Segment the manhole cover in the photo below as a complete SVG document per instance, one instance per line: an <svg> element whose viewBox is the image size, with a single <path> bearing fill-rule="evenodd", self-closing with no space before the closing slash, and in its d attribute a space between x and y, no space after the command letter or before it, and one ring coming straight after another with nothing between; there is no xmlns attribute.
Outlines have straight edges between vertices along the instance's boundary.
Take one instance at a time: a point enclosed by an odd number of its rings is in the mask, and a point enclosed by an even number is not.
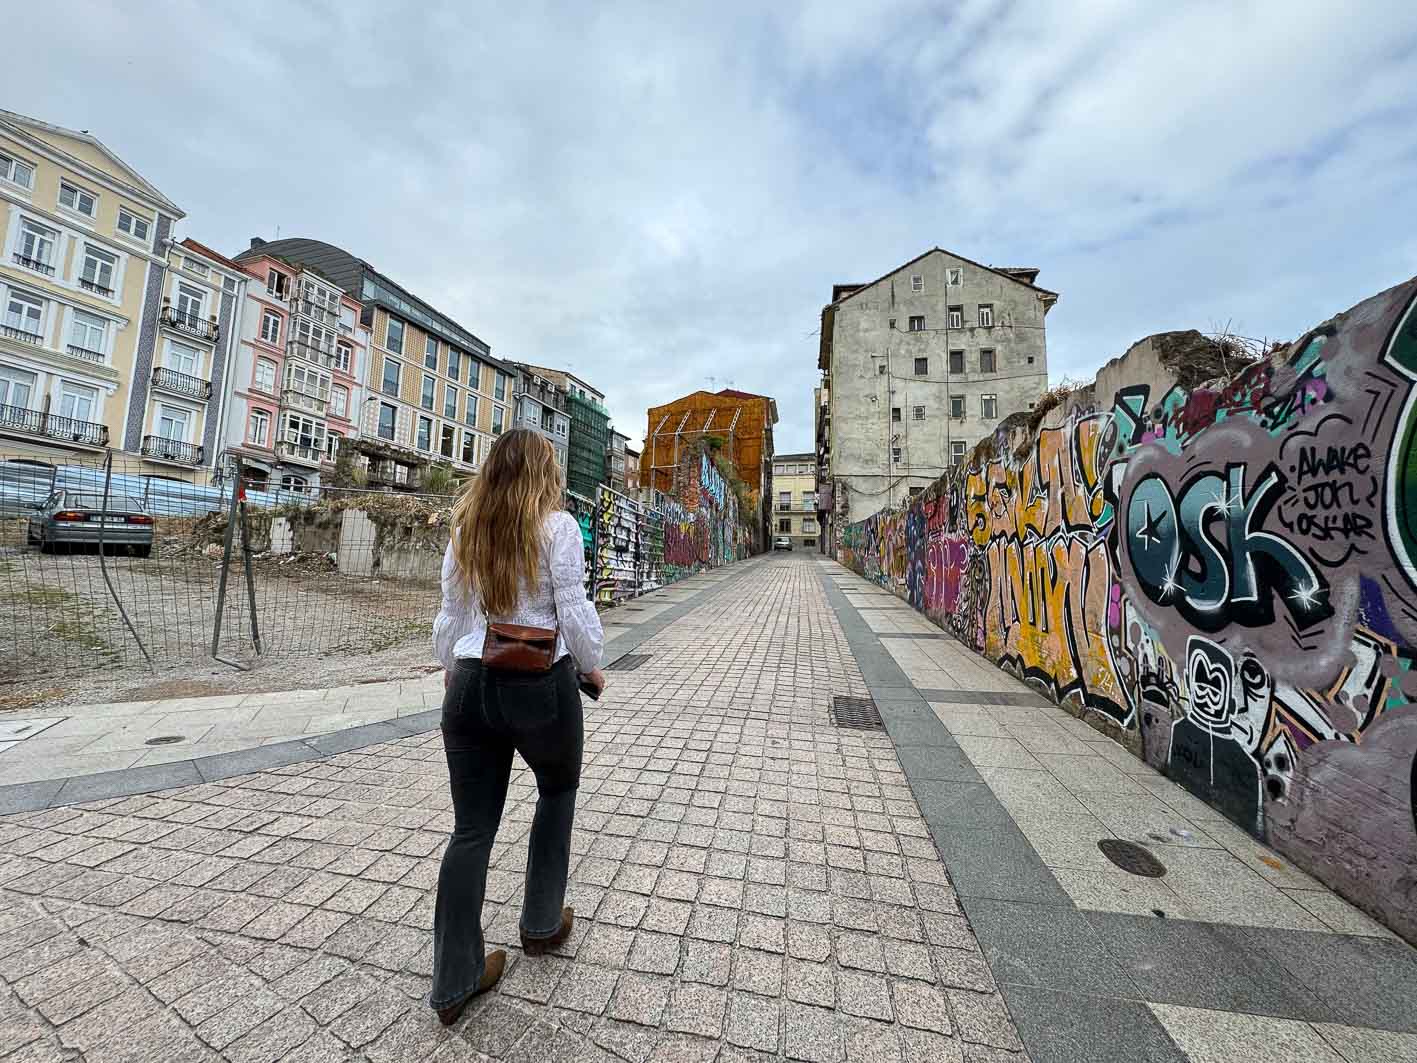
<svg viewBox="0 0 1417 1063"><path fill-rule="evenodd" d="M868 730L884 730L884 723L873 701L869 698L845 696L835 696L832 701L831 712L832 722L837 727Z"/></svg>
<svg viewBox="0 0 1417 1063"><path fill-rule="evenodd" d="M185 736L177 735L167 735L163 736L159 736L146 740L145 744L151 746L163 745L179 743L185 741Z"/></svg>
<svg viewBox="0 0 1417 1063"><path fill-rule="evenodd" d="M1098 842L1099 849L1115 865L1127 872L1139 876L1157 878L1166 874L1166 868L1149 849L1137 843L1109 838Z"/></svg>
<svg viewBox="0 0 1417 1063"><path fill-rule="evenodd" d="M634 670L650 659L651 654L625 654L610 664L606 666L606 670L623 671Z"/></svg>

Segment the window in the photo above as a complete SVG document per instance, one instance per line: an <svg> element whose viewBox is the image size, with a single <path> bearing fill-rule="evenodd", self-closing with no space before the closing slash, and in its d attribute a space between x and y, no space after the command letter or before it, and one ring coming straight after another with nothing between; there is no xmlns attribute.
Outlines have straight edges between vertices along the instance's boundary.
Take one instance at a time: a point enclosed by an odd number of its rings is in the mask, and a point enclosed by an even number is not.
<svg viewBox="0 0 1417 1063"><path fill-rule="evenodd" d="M9 406L27 410L37 379L36 374L0 364L0 406Z"/></svg>
<svg viewBox="0 0 1417 1063"><path fill-rule="evenodd" d="M902 449L898 447L891 448L892 460L895 463L900 463L902 459Z"/></svg>
<svg viewBox="0 0 1417 1063"><path fill-rule="evenodd" d="M108 322L104 319L82 311L75 310L72 314L70 344L74 347L87 351L102 354L105 350L106 331Z"/></svg>
<svg viewBox="0 0 1417 1063"><path fill-rule="evenodd" d="M895 330L896 326L896 318L888 318L888 328L891 330Z"/></svg>
<svg viewBox="0 0 1417 1063"><path fill-rule="evenodd" d="M328 399L330 388L330 378L301 362L292 360L286 363L285 387L300 394L324 401Z"/></svg>
<svg viewBox="0 0 1417 1063"><path fill-rule="evenodd" d="M951 466L958 466L964 463L966 447L966 443L962 441L952 441L950 447Z"/></svg>
<svg viewBox="0 0 1417 1063"><path fill-rule="evenodd" d="M19 257L23 260L19 263L32 269L37 268L48 274L53 274L54 254L58 236L57 232L27 219L22 219L17 250Z"/></svg>
<svg viewBox="0 0 1417 1063"><path fill-rule="evenodd" d="M387 321L385 346L387 350L401 354L403 349L404 323L399 319L390 316Z"/></svg>
<svg viewBox="0 0 1417 1063"><path fill-rule="evenodd" d="M423 408L430 410L434 409L435 403L435 398L436 378L426 375L422 378L421 397L421 404Z"/></svg>
<svg viewBox="0 0 1417 1063"><path fill-rule="evenodd" d="M953 286L958 286L962 284L963 278L963 272L961 267L954 267L947 270L947 284Z"/></svg>
<svg viewBox="0 0 1417 1063"><path fill-rule="evenodd" d="M432 426L432 421L429 417L419 416L418 421L416 444L418 449L426 451L430 450L431 446Z"/></svg>
<svg viewBox="0 0 1417 1063"><path fill-rule="evenodd" d="M963 328L963 306L950 306L948 309L948 328L953 329L959 329Z"/></svg>
<svg viewBox="0 0 1417 1063"><path fill-rule="evenodd" d="M255 368L253 387L257 390L270 394L275 392L276 363L271 360L262 358L257 360Z"/></svg>
<svg viewBox="0 0 1417 1063"><path fill-rule="evenodd" d="M249 416L248 425L248 440L251 444L264 447L268 445L270 424L270 416L265 410L253 410Z"/></svg>
<svg viewBox="0 0 1417 1063"><path fill-rule="evenodd" d="M883 362L877 366L878 375L885 375L887 368L886 364Z"/></svg>
<svg viewBox="0 0 1417 1063"><path fill-rule="evenodd" d="M996 373L996 361L995 350L991 349L981 349L979 359L979 369L981 373Z"/></svg>
<svg viewBox="0 0 1417 1063"><path fill-rule="evenodd" d="M327 460L332 461L336 460L343 437L340 433L331 431L327 433L325 455Z"/></svg>
<svg viewBox="0 0 1417 1063"><path fill-rule="evenodd" d="M190 411L183 408L161 404L158 409L157 424L157 435L162 439L179 442L188 442L191 419Z"/></svg>
<svg viewBox="0 0 1417 1063"><path fill-rule="evenodd" d="M381 387L383 394L396 397L400 394L401 364L392 359L385 357L383 365Z"/></svg>
<svg viewBox="0 0 1417 1063"><path fill-rule="evenodd" d="M96 195L66 181L60 181L59 204L66 209L92 218L96 212Z"/></svg>
<svg viewBox="0 0 1417 1063"><path fill-rule="evenodd" d="M787 510L791 508L791 491L779 491L778 508L781 510Z"/></svg>
<svg viewBox="0 0 1417 1063"><path fill-rule="evenodd" d="M993 309L992 304L980 304L978 308L978 323L980 327L992 327L994 323Z"/></svg>
<svg viewBox="0 0 1417 1063"><path fill-rule="evenodd" d="M117 230L143 242L149 238L150 224L149 220L121 206L118 215Z"/></svg>
<svg viewBox="0 0 1417 1063"><path fill-rule="evenodd" d="M223 290L228 293L234 294L237 290L238 282L234 277L225 277L222 282Z"/></svg>
<svg viewBox="0 0 1417 1063"><path fill-rule="evenodd" d="M919 275L911 275L911 290L916 293L923 292L924 288L923 276Z"/></svg>
<svg viewBox="0 0 1417 1063"><path fill-rule="evenodd" d="M504 401L506 396L507 384L507 376L499 370L496 374L494 390L494 398L499 401Z"/></svg>
<svg viewBox="0 0 1417 1063"><path fill-rule="evenodd" d="M949 372L952 374L962 374L966 371L965 354L964 350L953 350L949 352Z"/></svg>
<svg viewBox="0 0 1417 1063"><path fill-rule="evenodd" d="M965 407L965 397L960 395L955 395L950 397L950 417L958 419L962 419L966 416Z"/></svg>
<svg viewBox="0 0 1417 1063"><path fill-rule="evenodd" d="M998 412L997 396L993 394L985 394L981 396L981 416L987 421L997 420L998 416Z"/></svg>
<svg viewBox="0 0 1417 1063"><path fill-rule="evenodd" d="M188 257L183 257L183 269L195 275L206 279L210 275L210 270L208 266L198 260Z"/></svg>
<svg viewBox="0 0 1417 1063"><path fill-rule="evenodd" d="M39 342L43 334L44 302L38 298L11 289L6 305L5 326L17 330L32 338L32 342Z"/></svg>
<svg viewBox="0 0 1417 1063"><path fill-rule="evenodd" d="M5 154L0 154L0 179L10 182L26 189L32 189L34 169L32 165Z"/></svg>
<svg viewBox="0 0 1417 1063"><path fill-rule="evenodd" d="M453 380L459 380L461 369L461 352L449 346L447 361L447 376Z"/></svg>
<svg viewBox="0 0 1417 1063"><path fill-rule="evenodd" d="M792 523L790 518L784 518L779 520L778 529L780 533L790 533L792 529Z"/></svg>
<svg viewBox="0 0 1417 1063"><path fill-rule="evenodd" d="M333 360L333 367L344 372L349 372L352 361L352 345L342 341L336 344Z"/></svg>
<svg viewBox="0 0 1417 1063"><path fill-rule="evenodd" d="M803 518L801 522L801 529L804 534L815 534L816 530L816 521L812 518Z"/></svg>
<svg viewBox="0 0 1417 1063"><path fill-rule="evenodd" d="M477 462L476 453L477 449L476 444L476 437L474 433L470 431L464 431L462 439L462 448L461 459L464 463L472 465Z"/></svg>
<svg viewBox="0 0 1417 1063"><path fill-rule="evenodd" d="M379 416L377 432L379 437L388 440L395 440L396 434L397 408L391 404L381 403L379 409Z"/></svg>
<svg viewBox="0 0 1417 1063"><path fill-rule="evenodd" d="M331 412L333 416L344 418L348 416L349 392L345 387L336 384L331 391Z"/></svg>
<svg viewBox="0 0 1417 1063"><path fill-rule="evenodd" d="M492 413L491 430L494 435L500 434L503 430L504 424L504 407L494 406Z"/></svg>
<svg viewBox="0 0 1417 1063"><path fill-rule="evenodd" d="M1034 356L1027 356L1027 364L1034 365L1035 360Z"/></svg>
<svg viewBox="0 0 1417 1063"><path fill-rule="evenodd" d="M436 371L438 367L438 341L435 337L427 336L425 342L425 367Z"/></svg>
<svg viewBox="0 0 1417 1063"><path fill-rule="evenodd" d="M168 342L164 357L164 366L168 369L189 376L198 376L201 362L201 352L194 348L180 343Z"/></svg>
<svg viewBox="0 0 1417 1063"><path fill-rule="evenodd" d="M454 421L457 417L458 395L457 389L450 386L445 385L444 396L444 416Z"/></svg>
<svg viewBox="0 0 1417 1063"><path fill-rule="evenodd" d="M922 405L917 405L912 407L912 419L916 421L923 421L925 418L925 407Z"/></svg>
<svg viewBox="0 0 1417 1063"><path fill-rule="evenodd" d="M280 482L281 489L297 493L301 493L305 491L308 485L308 481L306 477L293 474L286 474L281 477Z"/></svg>
<svg viewBox="0 0 1417 1063"><path fill-rule="evenodd" d="M456 431L452 426L443 424L440 431L440 452L444 457L453 458L456 452Z"/></svg>
<svg viewBox="0 0 1417 1063"><path fill-rule="evenodd" d="M468 391L465 401L465 422L470 425L475 425L477 420L478 401L476 395Z"/></svg>
<svg viewBox="0 0 1417 1063"><path fill-rule="evenodd" d="M269 294L281 300L288 298L290 287L290 277L282 272L273 269L268 272L267 283L267 290Z"/></svg>
<svg viewBox="0 0 1417 1063"><path fill-rule="evenodd" d="M891 422L900 422L902 419L902 412L900 407L891 407Z"/></svg>
<svg viewBox="0 0 1417 1063"><path fill-rule="evenodd" d="M287 413L284 419L283 440L301 449L303 457L316 457L324 452L326 444L326 428L323 422L305 414Z"/></svg>
<svg viewBox="0 0 1417 1063"><path fill-rule="evenodd" d="M925 317L920 315L910 316L908 325L909 331L914 332L924 331L925 327Z"/></svg>
<svg viewBox="0 0 1417 1063"><path fill-rule="evenodd" d="M914 359L914 375L921 376L926 376L929 372L929 361L928 357L918 357Z"/></svg>
<svg viewBox="0 0 1417 1063"><path fill-rule="evenodd" d="M177 286L176 311L178 317L191 324L195 324L202 319L205 300L205 292L193 286L179 282Z"/></svg>
<svg viewBox="0 0 1417 1063"><path fill-rule="evenodd" d="M802 491L802 508L810 510L815 508L815 491Z"/></svg>
<svg viewBox="0 0 1417 1063"><path fill-rule="evenodd" d="M265 310L262 314L260 330L260 336L263 341L273 345L279 345L281 319L280 315L270 310Z"/></svg>
<svg viewBox="0 0 1417 1063"><path fill-rule="evenodd" d="M61 384L60 403L60 416L83 421L94 421L98 404L98 394L97 389L65 381Z"/></svg>

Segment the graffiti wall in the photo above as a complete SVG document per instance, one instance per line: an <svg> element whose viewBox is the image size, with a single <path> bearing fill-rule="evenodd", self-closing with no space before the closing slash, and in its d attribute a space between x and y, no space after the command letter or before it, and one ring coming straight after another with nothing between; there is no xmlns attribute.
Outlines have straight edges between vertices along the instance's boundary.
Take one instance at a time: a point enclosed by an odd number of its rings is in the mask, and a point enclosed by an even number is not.
<svg viewBox="0 0 1417 1063"><path fill-rule="evenodd" d="M969 460L900 510L883 512L842 530L838 556L853 569L899 594L966 644L1083 717L1399 932L1417 941L1417 468L1417 283L1416 279L1368 300L1289 345L1198 387L1125 384L1106 396L1084 388L1035 424L1006 422Z"/></svg>

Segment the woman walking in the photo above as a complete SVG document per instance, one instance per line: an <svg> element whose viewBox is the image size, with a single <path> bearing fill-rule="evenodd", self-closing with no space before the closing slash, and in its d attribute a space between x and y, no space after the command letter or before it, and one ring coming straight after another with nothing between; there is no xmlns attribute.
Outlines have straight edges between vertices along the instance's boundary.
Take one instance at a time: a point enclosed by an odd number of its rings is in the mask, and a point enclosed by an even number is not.
<svg viewBox="0 0 1417 1063"><path fill-rule="evenodd" d="M524 953L539 956L564 941L572 930L573 910L564 906L576 795L582 763L583 723L578 674L599 691L606 682L599 668L604 636L599 617L585 593L582 536L578 522L562 509L562 480L551 443L531 430L513 430L499 436L477 478L454 507L452 534L442 568L442 606L434 625L434 647L446 670L441 724L454 809L454 829L442 861L435 908L433 982L429 1002L445 1025L454 1023L472 997L493 987L506 967L506 952L497 950L485 955L481 919L489 857L504 806L514 751L520 753L535 775L539 796L531 829L520 930ZM522 656L503 656L504 635L534 640L515 644ZM525 662L539 636L546 660Z"/></svg>

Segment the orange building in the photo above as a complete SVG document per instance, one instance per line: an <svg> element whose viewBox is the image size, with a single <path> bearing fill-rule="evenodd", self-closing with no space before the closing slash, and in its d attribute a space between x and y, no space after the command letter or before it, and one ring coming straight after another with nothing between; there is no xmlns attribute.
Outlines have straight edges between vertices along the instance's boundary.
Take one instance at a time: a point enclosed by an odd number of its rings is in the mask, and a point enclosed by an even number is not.
<svg viewBox="0 0 1417 1063"><path fill-rule="evenodd" d="M718 392L698 391L649 410L641 460L641 484L669 494L675 491L674 475L686 448L708 440L718 440L718 450L732 462L741 480L749 487L760 512L764 542L770 533L768 509L772 491L773 426L779 419L774 398L726 388Z"/></svg>

